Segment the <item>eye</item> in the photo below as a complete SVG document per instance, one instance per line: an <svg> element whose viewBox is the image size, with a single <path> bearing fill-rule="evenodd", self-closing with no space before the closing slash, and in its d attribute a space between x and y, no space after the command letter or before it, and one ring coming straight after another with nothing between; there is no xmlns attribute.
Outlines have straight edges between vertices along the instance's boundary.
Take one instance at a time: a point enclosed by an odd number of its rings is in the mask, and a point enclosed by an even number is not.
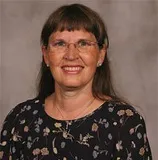
<svg viewBox="0 0 158 160"><path fill-rule="evenodd" d="M66 42L62 41L54 41L53 43L52 41L52 46L57 47L62 47L66 46Z"/></svg>
<svg viewBox="0 0 158 160"><path fill-rule="evenodd" d="M78 43L79 48L80 47L84 47L91 46L91 43L88 41L84 40L80 40Z"/></svg>

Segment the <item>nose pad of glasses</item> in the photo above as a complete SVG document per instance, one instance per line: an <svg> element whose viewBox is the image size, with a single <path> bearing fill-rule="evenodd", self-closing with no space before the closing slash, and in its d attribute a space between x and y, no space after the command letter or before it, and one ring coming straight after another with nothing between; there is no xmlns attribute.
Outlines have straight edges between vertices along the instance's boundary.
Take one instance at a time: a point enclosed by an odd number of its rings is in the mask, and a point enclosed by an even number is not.
<svg viewBox="0 0 158 160"><path fill-rule="evenodd" d="M75 44L74 43L70 43L67 47L67 51L65 53L64 58L67 59L71 60L78 59L79 55L78 54L78 50Z"/></svg>
<svg viewBox="0 0 158 160"><path fill-rule="evenodd" d="M67 45L67 49L71 48L72 45L76 50L77 48L77 47L75 43L70 43Z"/></svg>

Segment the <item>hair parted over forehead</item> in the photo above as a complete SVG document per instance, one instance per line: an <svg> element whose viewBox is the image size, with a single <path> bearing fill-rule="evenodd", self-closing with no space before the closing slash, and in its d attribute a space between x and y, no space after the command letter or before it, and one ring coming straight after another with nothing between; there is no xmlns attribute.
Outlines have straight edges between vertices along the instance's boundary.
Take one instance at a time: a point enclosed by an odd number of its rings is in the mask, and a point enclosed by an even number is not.
<svg viewBox="0 0 158 160"><path fill-rule="evenodd" d="M93 33L100 47L105 43L107 48L109 46L109 42L107 33L105 29L105 26L102 20L98 14L99 13L97 13L89 8L81 4L73 4L71 5L66 5L59 8L51 14L45 23L41 34L41 43L42 45L47 46L48 44L49 38L51 34L57 31L61 31L61 32L65 30L69 31L80 30L85 30L89 32Z"/></svg>

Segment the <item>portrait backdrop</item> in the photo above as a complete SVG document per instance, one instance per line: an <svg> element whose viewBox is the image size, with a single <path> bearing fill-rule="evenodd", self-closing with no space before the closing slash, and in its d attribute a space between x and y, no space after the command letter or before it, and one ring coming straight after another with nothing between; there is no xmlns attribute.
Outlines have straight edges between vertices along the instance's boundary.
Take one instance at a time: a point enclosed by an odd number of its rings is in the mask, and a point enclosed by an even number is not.
<svg viewBox="0 0 158 160"><path fill-rule="evenodd" d="M157 148L158 140L158 0L110 0L64 0L42 0L26 0L22 1L8 0L1 0L0 3L0 79L0 126L9 111L19 103L30 98L34 98L36 94L36 82L40 66L41 59L40 38L40 33L44 23L48 16L58 7L65 4L76 3L81 3L86 5L97 11L103 19L107 27L110 41L110 47L108 51L108 55L111 67L114 86L119 95L136 107L145 119L149 139L153 155L153 159L156 160L158 156Z"/></svg>

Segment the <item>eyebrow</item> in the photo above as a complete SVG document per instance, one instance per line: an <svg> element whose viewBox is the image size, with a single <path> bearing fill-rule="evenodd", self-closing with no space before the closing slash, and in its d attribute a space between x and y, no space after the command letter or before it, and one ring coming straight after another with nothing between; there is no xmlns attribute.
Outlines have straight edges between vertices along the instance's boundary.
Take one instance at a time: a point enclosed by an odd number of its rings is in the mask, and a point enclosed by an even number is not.
<svg viewBox="0 0 158 160"><path fill-rule="evenodd" d="M75 42L84 41L95 41L93 40L92 40L84 38L81 38L79 39ZM58 39L53 39L50 41L62 41L66 42L66 40L64 39L58 38L60 39L56 38Z"/></svg>

